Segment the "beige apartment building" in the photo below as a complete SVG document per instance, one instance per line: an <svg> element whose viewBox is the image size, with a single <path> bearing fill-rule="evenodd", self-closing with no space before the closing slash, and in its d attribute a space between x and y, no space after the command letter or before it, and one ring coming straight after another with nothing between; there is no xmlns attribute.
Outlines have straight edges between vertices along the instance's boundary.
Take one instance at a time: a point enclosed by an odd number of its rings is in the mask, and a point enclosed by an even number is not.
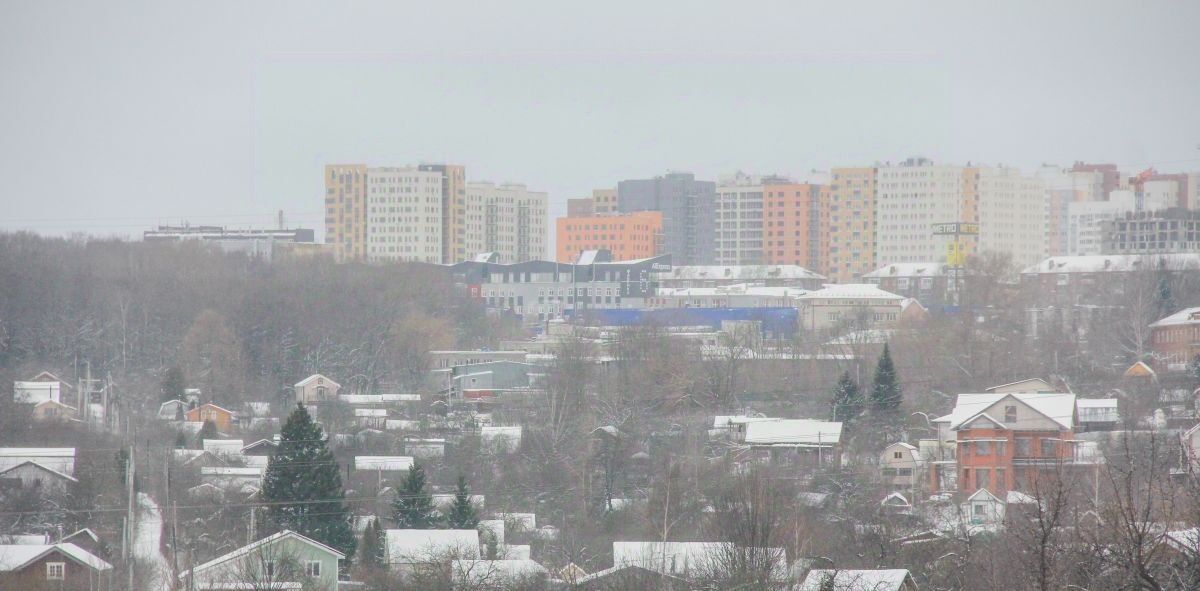
<svg viewBox="0 0 1200 591"><path fill-rule="evenodd" d="M835 168L831 171L828 210L829 249L825 272L831 281L838 283L853 283L876 268L875 247L876 168L872 167Z"/></svg>
<svg viewBox="0 0 1200 591"><path fill-rule="evenodd" d="M378 167L368 169L367 222L366 240L367 244L366 260L371 262L410 261L433 263L442 263L444 215L443 204L443 172L423 169L416 167Z"/></svg>
<svg viewBox="0 0 1200 591"><path fill-rule="evenodd" d="M423 164L418 167L421 171L439 172L442 176L441 200L442 204L442 227L441 262L452 263L467 260L469 256L476 253L467 253L465 241L466 197L465 186L466 182L465 167L461 165L441 164Z"/></svg>
<svg viewBox="0 0 1200 591"><path fill-rule="evenodd" d="M1049 255L1049 215L1046 192L1040 179L1022 175L1018 169L1005 167L978 168L976 199L977 203L979 231L977 249L981 252L1000 252L1010 254L1015 264L1022 268L1036 264Z"/></svg>
<svg viewBox="0 0 1200 591"><path fill-rule="evenodd" d="M366 250L366 209L367 167L361 164L347 164L345 165L326 165L325 170L325 213L326 243L333 245L335 256L340 260L365 258Z"/></svg>
<svg viewBox="0 0 1200 591"><path fill-rule="evenodd" d="M548 254L548 196L546 192L531 191L523 184L507 183L499 185L488 182L466 183L465 232L465 251L471 253L494 252L498 254L500 263L512 263L545 259Z"/></svg>

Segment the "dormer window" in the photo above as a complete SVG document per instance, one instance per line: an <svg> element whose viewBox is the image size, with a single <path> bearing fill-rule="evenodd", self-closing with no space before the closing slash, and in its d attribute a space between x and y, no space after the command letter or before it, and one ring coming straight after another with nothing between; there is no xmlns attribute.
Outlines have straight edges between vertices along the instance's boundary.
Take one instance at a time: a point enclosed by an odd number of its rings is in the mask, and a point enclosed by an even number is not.
<svg viewBox="0 0 1200 591"><path fill-rule="evenodd" d="M1017 422L1017 407L1014 405L1009 405L1005 407L1005 412L1004 423L1013 423Z"/></svg>

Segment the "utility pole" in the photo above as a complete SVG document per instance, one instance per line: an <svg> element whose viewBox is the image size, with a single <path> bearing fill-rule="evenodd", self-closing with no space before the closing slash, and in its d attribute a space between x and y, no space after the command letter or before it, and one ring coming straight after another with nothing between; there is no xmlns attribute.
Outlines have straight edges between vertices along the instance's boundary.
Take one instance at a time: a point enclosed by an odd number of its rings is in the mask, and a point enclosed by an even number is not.
<svg viewBox="0 0 1200 591"><path fill-rule="evenodd" d="M128 574L128 589L133 589L133 553L135 521L134 517L135 495L134 487L135 477L135 463L134 446L130 444L126 475L127 477L127 485L128 505L126 522L127 526L126 530L127 538L126 566Z"/></svg>

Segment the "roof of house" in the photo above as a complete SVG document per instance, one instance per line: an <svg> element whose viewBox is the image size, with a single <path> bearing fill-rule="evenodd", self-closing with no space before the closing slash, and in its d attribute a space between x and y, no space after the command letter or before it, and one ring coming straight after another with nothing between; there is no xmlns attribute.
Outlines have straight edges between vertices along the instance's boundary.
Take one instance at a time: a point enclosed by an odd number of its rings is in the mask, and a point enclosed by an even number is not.
<svg viewBox="0 0 1200 591"><path fill-rule="evenodd" d="M1200 555L1200 527L1195 527L1187 529L1170 531L1166 533L1166 541L1170 546L1178 551L1195 556Z"/></svg>
<svg viewBox="0 0 1200 591"><path fill-rule="evenodd" d="M382 417L386 418L388 415L387 409L358 408L354 408L354 413L355 417L376 417L374 418Z"/></svg>
<svg viewBox="0 0 1200 591"><path fill-rule="evenodd" d="M1071 273L1128 272L1143 270L1154 270L1164 264L1169 270L1193 268L1200 268L1200 253L1183 253L1185 254L1135 255L1096 255L1062 256L1051 257L1022 270L1022 274Z"/></svg>
<svg viewBox="0 0 1200 591"><path fill-rule="evenodd" d="M453 577L457 579L465 579L475 584L494 583L516 579L541 576L549 573L540 563L527 559L486 560L468 559L466 560L452 560L451 565L451 572Z"/></svg>
<svg viewBox="0 0 1200 591"><path fill-rule="evenodd" d="M1059 424L1063 429L1071 429L1074 423L1076 398L1074 394L1060 393L1046 393L1018 392L1016 393L969 393L959 394L954 409L951 414L935 419L935 422L950 422L950 429L955 429L984 412L989 407L1008 397L1012 397L1039 413ZM993 417L987 418L998 423Z"/></svg>
<svg viewBox="0 0 1200 591"><path fill-rule="evenodd" d="M246 450L261 446L266 446L274 448L277 448L279 444L274 441L266 439L261 439L245 445L241 448L242 453Z"/></svg>
<svg viewBox="0 0 1200 591"><path fill-rule="evenodd" d="M565 574L568 567L573 566L584 574L580 575L576 573L572 573L575 577L574 584L579 585L596 580L601 579L633 569L650 573L654 573L654 575L664 577L678 581L683 582L684 580L669 574L663 573L635 564L618 564L612 567L595 572L587 575L583 570L572 563L559 572Z"/></svg>
<svg viewBox="0 0 1200 591"><path fill-rule="evenodd" d="M842 431L842 423L809 419L777 419L772 421L755 421L746 424L744 443L754 445L782 445L821 446L839 444Z"/></svg>
<svg viewBox="0 0 1200 591"><path fill-rule="evenodd" d="M78 483L78 480L72 476L56 470L47 467L35 461L30 460L21 463L4 470L0 470L0 477L8 473L24 466L32 466L50 474L74 483Z"/></svg>
<svg viewBox="0 0 1200 591"><path fill-rule="evenodd" d="M905 297L880 289L876 284L867 284L827 284L822 289L810 291L798 296L798 299L872 299L893 301L898 303Z"/></svg>
<svg viewBox="0 0 1200 591"><path fill-rule="evenodd" d="M437 555L444 554L458 553L460 558L479 555L479 532L474 529L467 530L445 529L428 530L408 529L385 529L387 555L390 563L401 563L422 562L443 557Z"/></svg>
<svg viewBox="0 0 1200 591"><path fill-rule="evenodd" d="M834 588L840 591L898 591L902 589L907 581L912 581L908 570L904 569L859 570L847 569L812 569L807 575L799 587L799 591L819 591L824 588L826 579L832 576Z"/></svg>
<svg viewBox="0 0 1200 591"><path fill-rule="evenodd" d="M966 498L966 502L981 501L993 501L999 503L1003 503L1005 501L996 496L985 488L980 488Z"/></svg>
<svg viewBox="0 0 1200 591"><path fill-rule="evenodd" d="M201 467L201 475L224 476L261 477L265 471L260 467Z"/></svg>
<svg viewBox="0 0 1200 591"><path fill-rule="evenodd" d="M10 447L8 448L0 448L0 457L46 457L75 458L75 448L22 448Z"/></svg>
<svg viewBox="0 0 1200 591"><path fill-rule="evenodd" d="M206 407L217 410L224 413L232 415L234 412L218 405L210 402L208 402L188 411L188 412L197 411Z"/></svg>
<svg viewBox="0 0 1200 591"><path fill-rule="evenodd" d="M301 388L306 386L317 379L322 378L335 388L340 388L340 384L321 374L314 374L293 385L296 388Z"/></svg>
<svg viewBox="0 0 1200 591"><path fill-rule="evenodd" d="M1039 378L1029 378L1014 382L986 388L984 392L991 393L997 393L1000 389L1009 392L1056 392L1057 390L1043 379ZM1016 387L1027 387L1032 389L1013 389Z"/></svg>
<svg viewBox="0 0 1200 591"><path fill-rule="evenodd" d="M202 444L203 450L216 454L223 455L241 455L241 451L245 446L244 441L240 439L231 439L227 440L217 439L203 439Z"/></svg>
<svg viewBox="0 0 1200 591"><path fill-rule="evenodd" d="M1150 327L1161 327L1195 324L1200 324L1200 307L1193 307L1184 309L1163 318L1151 324Z"/></svg>
<svg viewBox="0 0 1200 591"><path fill-rule="evenodd" d="M654 273L660 278L695 280L757 281L781 279L811 279L822 280L827 278L803 267L796 265L735 265L731 266L711 265L681 265L672 267L670 271Z"/></svg>
<svg viewBox="0 0 1200 591"><path fill-rule="evenodd" d="M356 470L397 471L406 471L412 468L414 459L410 456L375 456L361 455L354 458Z"/></svg>
<svg viewBox="0 0 1200 591"><path fill-rule="evenodd" d="M865 279L872 279L888 277L936 277L946 275L948 267L945 263L931 262L919 262L915 263L893 263L879 268L862 276Z"/></svg>
<svg viewBox="0 0 1200 591"><path fill-rule="evenodd" d="M313 547L327 552L333 555L339 560L346 559L345 555L333 548L290 530L283 530L272 535L236 549L228 553L208 561L180 574L179 578L183 580L191 573L202 571L237 558L244 556L264 546L285 538L290 538Z"/></svg>
<svg viewBox="0 0 1200 591"><path fill-rule="evenodd" d="M1115 398L1108 398L1094 399L1080 398L1076 400L1077 408L1111 408L1116 409L1119 405L1119 399Z"/></svg>
<svg viewBox="0 0 1200 591"><path fill-rule="evenodd" d="M80 564L98 571L107 570L113 568L110 564L75 544L67 542L53 545L0 545L0 572L7 572L19 570L56 550Z"/></svg>
<svg viewBox="0 0 1200 591"><path fill-rule="evenodd" d="M1133 364L1123 373L1123 377L1153 377L1157 374L1155 371L1142 361L1138 361Z"/></svg>

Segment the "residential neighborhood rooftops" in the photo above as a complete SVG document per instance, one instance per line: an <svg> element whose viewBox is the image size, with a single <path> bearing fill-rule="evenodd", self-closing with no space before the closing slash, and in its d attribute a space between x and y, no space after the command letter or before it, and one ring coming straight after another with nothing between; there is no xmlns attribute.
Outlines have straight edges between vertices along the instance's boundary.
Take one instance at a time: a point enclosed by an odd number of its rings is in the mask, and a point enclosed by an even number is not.
<svg viewBox="0 0 1200 591"><path fill-rule="evenodd" d="M107 570L113 568L110 564L95 555L72 543L45 545L23 544L9 545L0 545L0 572L19 570L52 552L57 550L67 557L79 563L95 570Z"/></svg>
<svg viewBox="0 0 1200 591"><path fill-rule="evenodd" d="M471 559L479 557L479 534L477 530L435 529L386 529L385 533L388 562L392 564L402 564L421 563L442 560L452 555L460 559Z"/></svg>
<svg viewBox="0 0 1200 591"><path fill-rule="evenodd" d="M807 575L799 587L799 591L820 591L830 588L840 591L900 591L906 588L917 589L907 569L864 570L848 569L812 569ZM827 581L832 579L832 587Z"/></svg>
<svg viewBox="0 0 1200 591"><path fill-rule="evenodd" d="M412 468L414 459L410 456L371 456L361 455L354 458L355 466L355 470L396 471L406 471Z"/></svg>
<svg viewBox="0 0 1200 591"><path fill-rule="evenodd" d="M831 446L839 443L842 431L842 423L807 419L775 419L777 420L748 422L746 426L744 442L750 445L818 446Z"/></svg>
<svg viewBox="0 0 1200 591"><path fill-rule="evenodd" d="M898 302L905 297L886 291L871 283L860 283L858 284L827 284L821 289L808 291L797 297L802 300L823 299L859 299L888 300Z"/></svg>
<svg viewBox="0 0 1200 591"><path fill-rule="evenodd" d="M886 277L933 277L946 275L948 267L945 263L929 262L919 262L915 263L893 263L879 268L862 276L865 279L876 279Z"/></svg>
<svg viewBox="0 0 1200 591"><path fill-rule="evenodd" d="M1200 253L1174 254L1088 255L1051 257L1024 269L1022 274L1119 272L1127 272L1143 270L1152 271L1162 266L1170 270L1193 268L1200 268Z"/></svg>

